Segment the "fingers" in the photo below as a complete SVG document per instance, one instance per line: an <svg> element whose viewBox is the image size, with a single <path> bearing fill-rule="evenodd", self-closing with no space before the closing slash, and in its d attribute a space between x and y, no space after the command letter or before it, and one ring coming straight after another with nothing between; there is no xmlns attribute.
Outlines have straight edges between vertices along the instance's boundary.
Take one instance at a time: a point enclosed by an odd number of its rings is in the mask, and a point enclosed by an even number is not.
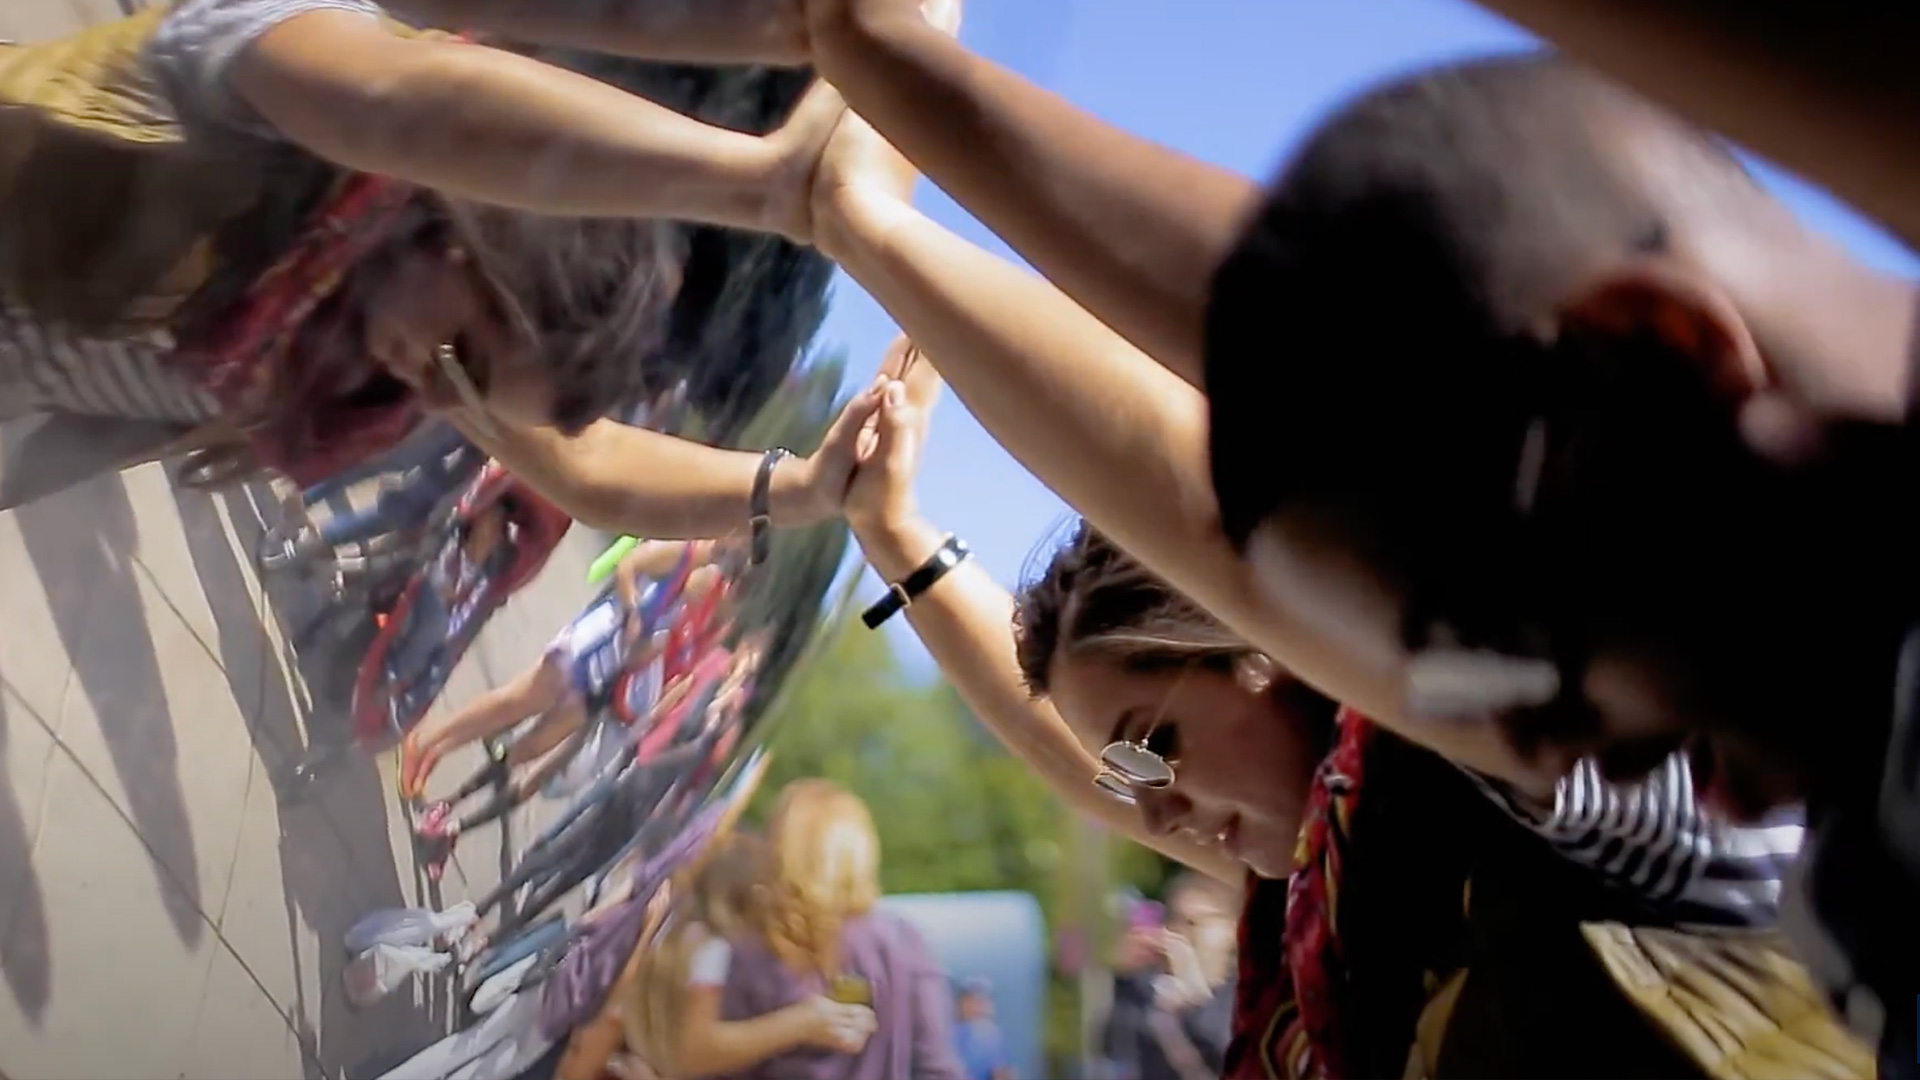
<svg viewBox="0 0 1920 1080"><path fill-rule="evenodd" d="M892 342L883 357L880 367L880 378L888 380L901 378L910 369L919 365L914 362L917 349L908 337L902 333Z"/></svg>
<svg viewBox="0 0 1920 1080"><path fill-rule="evenodd" d="M901 380L905 386L907 399L912 405L923 413L932 409L938 399L943 381L936 368L922 353L918 360L909 367Z"/></svg>
<svg viewBox="0 0 1920 1080"><path fill-rule="evenodd" d="M823 439L823 447L843 448L849 451L855 450L859 435L876 421L882 407L883 391L887 381L884 375L849 399Z"/></svg>

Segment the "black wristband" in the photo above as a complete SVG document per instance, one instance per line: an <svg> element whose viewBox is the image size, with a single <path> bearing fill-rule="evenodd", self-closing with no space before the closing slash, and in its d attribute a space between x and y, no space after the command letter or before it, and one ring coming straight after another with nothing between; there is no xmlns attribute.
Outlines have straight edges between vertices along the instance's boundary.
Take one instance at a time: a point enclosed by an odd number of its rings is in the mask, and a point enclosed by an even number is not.
<svg viewBox="0 0 1920 1080"><path fill-rule="evenodd" d="M772 524L770 509L770 488L774 469L781 462L792 456L790 452L782 448L773 448L765 452L758 468L750 494L749 515L751 551L751 566L763 565L770 555L770 536Z"/></svg>
<svg viewBox="0 0 1920 1080"><path fill-rule="evenodd" d="M864 611L862 618L868 629L876 629L900 611L908 607L954 568L966 560L971 553L967 543L950 534L939 548L920 566L900 581L890 584L887 594Z"/></svg>

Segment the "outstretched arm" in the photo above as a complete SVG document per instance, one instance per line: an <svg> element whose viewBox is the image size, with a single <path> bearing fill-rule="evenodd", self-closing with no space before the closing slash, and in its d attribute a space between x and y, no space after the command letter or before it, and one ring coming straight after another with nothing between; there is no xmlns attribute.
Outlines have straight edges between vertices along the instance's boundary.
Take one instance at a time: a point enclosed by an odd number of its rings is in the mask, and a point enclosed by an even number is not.
<svg viewBox="0 0 1920 1080"><path fill-rule="evenodd" d="M252 40L226 73L236 94L280 134L316 155L355 170L403 179L445 194L562 217L662 217L776 232L791 225L787 173L806 166L789 160L823 137L838 111L837 99L818 95L782 133L766 139L707 125L597 80L502 50L430 38L401 36L380 20L350 10L316 10L293 15Z"/></svg>
<svg viewBox="0 0 1920 1080"><path fill-rule="evenodd" d="M1088 311L1191 384L1200 385L1204 316L1211 278L1256 205L1261 190L1254 181L1123 131L961 46L948 31L929 22L913 0L852 0L814 5L826 12L810 30L814 63L854 109L933 181ZM958 0L934 0L933 8L957 10Z"/></svg>
<svg viewBox="0 0 1920 1080"><path fill-rule="evenodd" d="M1101 795L1091 782L1099 766L1048 702L1034 699L1023 682L1015 652L1013 598L971 559L957 566L907 608L903 614L970 709L1007 749L1033 769L1068 806L1152 850L1229 883L1243 880L1245 872L1215 849L1148 832L1138 813ZM944 534L920 516L910 493L927 411L937 391L938 379L925 365L910 374L899 405L888 404L879 421L879 444L862 468L849 499L848 518L867 561L885 581L901 581L943 544Z"/></svg>
<svg viewBox="0 0 1920 1080"><path fill-rule="evenodd" d="M638 3L615 0L388 0L389 9L436 26L479 32L533 44L691 64L762 64L772 66L798 66L806 62L805 24L800 5L789 0L644 0Z"/></svg>
<svg viewBox="0 0 1920 1080"><path fill-rule="evenodd" d="M648 537L684 539L723 536L749 526L751 494L765 455L759 452L728 450L608 420L597 421L573 437L551 429L515 426L491 415L483 427L457 411L449 418L505 466L582 523L598 529ZM782 527L811 524L829 518L851 466L853 438L868 412L867 397L852 402L840 423L851 423L854 430L831 429L819 452L809 458L784 460L775 466L769 480L768 507L774 525Z"/></svg>
<svg viewBox="0 0 1920 1080"><path fill-rule="evenodd" d="M1822 185L1915 243L1920 243L1920 206L1911 195L1920 185L1920 84L1912 78L1913 44L1920 29L1920 13L1909 4L1860 9L1808 2L1759 4L1712 0L1680 4L1654 0L1483 0L1481 4L1702 126L1714 129Z"/></svg>
<svg viewBox="0 0 1920 1080"><path fill-rule="evenodd" d="M873 294L936 365L984 427L1020 462L1115 542L1308 684L1389 724L1400 712L1398 657L1360 656L1296 612L1276 610L1262 600L1249 568L1223 537L1210 477L1206 400L1047 282L949 233L890 193L849 188L823 228L840 263Z"/></svg>

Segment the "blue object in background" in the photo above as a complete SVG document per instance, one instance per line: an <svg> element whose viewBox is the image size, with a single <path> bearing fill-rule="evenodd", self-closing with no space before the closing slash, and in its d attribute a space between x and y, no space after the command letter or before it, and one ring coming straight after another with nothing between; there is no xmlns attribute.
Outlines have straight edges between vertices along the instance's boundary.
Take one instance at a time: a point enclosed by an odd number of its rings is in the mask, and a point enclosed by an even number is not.
<svg viewBox="0 0 1920 1080"><path fill-rule="evenodd" d="M885 897L880 905L908 919L923 936L957 991L961 981L981 978L990 982L997 1021L1019 1080L1039 1080L1044 1077L1043 1034L1047 1008L1047 938L1041 910L1033 895L1020 892L982 892L974 893L898 895Z"/></svg>

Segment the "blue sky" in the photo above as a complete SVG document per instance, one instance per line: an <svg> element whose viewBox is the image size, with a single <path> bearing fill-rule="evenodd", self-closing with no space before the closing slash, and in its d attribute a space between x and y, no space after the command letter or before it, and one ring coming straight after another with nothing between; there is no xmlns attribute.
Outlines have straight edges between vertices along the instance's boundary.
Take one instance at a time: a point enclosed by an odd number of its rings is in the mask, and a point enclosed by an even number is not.
<svg viewBox="0 0 1920 1080"><path fill-rule="evenodd" d="M1432 62L1528 46L1532 38L1461 0L970 0L962 38L969 46L1124 128L1249 175L1265 175L1328 108L1374 82ZM1008 456L950 394L936 414L919 491L924 512L933 522L966 538L986 568L1005 585L1017 581L1037 542L1066 517L1066 507ZM857 385L871 377L896 328L890 318L852 281L842 275L820 341L850 348L849 376ZM1875 264L1912 273L1920 267L1903 249L1817 191L1761 164L1761 172L1804 217ZM918 201L931 216L966 238L1005 255L1007 248L940 192L925 184ZM903 660L918 673L932 674L932 663L902 620L889 629ZM869 572L862 597L877 595L881 587Z"/></svg>

